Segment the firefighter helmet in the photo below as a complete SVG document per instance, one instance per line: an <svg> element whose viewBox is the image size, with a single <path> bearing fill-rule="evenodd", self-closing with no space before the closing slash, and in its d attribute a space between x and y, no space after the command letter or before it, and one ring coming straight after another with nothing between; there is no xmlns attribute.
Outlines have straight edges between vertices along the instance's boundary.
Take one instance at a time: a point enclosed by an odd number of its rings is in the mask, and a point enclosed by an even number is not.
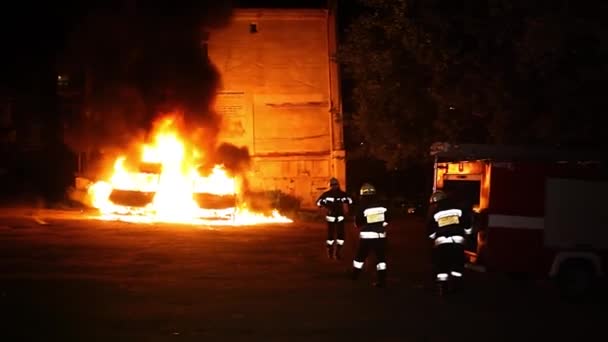
<svg viewBox="0 0 608 342"><path fill-rule="evenodd" d="M444 192L440 190L434 191L430 198L429 202L431 203L435 203L445 199L447 198L447 194Z"/></svg>
<svg viewBox="0 0 608 342"><path fill-rule="evenodd" d="M335 186L339 186L339 182L337 178L333 177L329 180L329 185L330 187Z"/></svg>
<svg viewBox="0 0 608 342"><path fill-rule="evenodd" d="M360 195L363 196L368 195L372 195L376 194L376 190L374 186L372 184L368 183L365 183L361 186L360 191Z"/></svg>

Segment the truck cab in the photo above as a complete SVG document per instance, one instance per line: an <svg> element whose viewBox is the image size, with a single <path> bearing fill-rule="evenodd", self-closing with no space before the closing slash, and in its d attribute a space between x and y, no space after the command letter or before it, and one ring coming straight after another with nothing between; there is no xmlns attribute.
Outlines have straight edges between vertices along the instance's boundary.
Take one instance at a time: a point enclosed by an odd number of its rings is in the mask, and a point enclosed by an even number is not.
<svg viewBox="0 0 608 342"><path fill-rule="evenodd" d="M565 294L580 294L590 289L597 279L604 276L608 259L608 210L603 208L608 188L606 162L600 159L605 155L589 151L480 145L453 145L441 143L431 147L431 154L435 157L433 190L442 189L473 211L473 225L475 238L468 242L466 253L470 267L479 270L546 276L556 281Z"/></svg>

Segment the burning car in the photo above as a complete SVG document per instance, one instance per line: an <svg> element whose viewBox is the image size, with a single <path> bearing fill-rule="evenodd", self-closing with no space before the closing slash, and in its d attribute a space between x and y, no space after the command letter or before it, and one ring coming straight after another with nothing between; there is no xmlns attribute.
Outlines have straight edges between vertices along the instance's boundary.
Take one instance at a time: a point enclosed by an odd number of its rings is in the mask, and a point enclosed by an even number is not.
<svg viewBox="0 0 608 342"><path fill-rule="evenodd" d="M274 210L269 214L251 212L241 197L243 193L243 175L230 174L223 165L217 164L210 168L205 166L205 154L180 136L179 130L173 117L166 117L159 120L153 132L151 142L141 145L137 156L119 155L114 162L108 179L93 182L87 186L88 201L91 206L98 209L102 218L142 222L157 222L240 225L277 222L283 223L292 221Z"/></svg>

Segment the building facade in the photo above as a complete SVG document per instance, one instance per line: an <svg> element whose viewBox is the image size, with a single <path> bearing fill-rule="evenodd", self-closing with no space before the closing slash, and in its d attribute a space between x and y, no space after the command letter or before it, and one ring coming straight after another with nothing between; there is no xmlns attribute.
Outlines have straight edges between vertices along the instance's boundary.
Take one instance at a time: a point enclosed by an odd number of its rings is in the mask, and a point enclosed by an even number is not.
<svg viewBox="0 0 608 342"><path fill-rule="evenodd" d="M253 162L249 183L254 190L269 191L277 190L299 199L301 208L312 208L317 197L327 189L329 177L337 177L345 189L345 155L338 67L335 60L336 46L336 17L332 10L322 9L239 9L234 12L230 25L209 31L205 42L208 56L221 75L221 85L216 99L215 108L223 117L223 131L221 139L241 147L247 147Z"/></svg>

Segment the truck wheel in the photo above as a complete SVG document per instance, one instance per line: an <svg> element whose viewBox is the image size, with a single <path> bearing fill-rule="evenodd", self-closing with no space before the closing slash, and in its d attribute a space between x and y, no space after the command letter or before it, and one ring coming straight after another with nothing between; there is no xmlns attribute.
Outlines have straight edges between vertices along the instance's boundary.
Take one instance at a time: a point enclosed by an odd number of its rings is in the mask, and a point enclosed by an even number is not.
<svg viewBox="0 0 608 342"><path fill-rule="evenodd" d="M595 278L595 274L593 266L589 262L582 260L565 261L560 267L557 277L557 283L560 292L564 297L571 298L579 298L589 294L589 293L593 287Z"/></svg>

